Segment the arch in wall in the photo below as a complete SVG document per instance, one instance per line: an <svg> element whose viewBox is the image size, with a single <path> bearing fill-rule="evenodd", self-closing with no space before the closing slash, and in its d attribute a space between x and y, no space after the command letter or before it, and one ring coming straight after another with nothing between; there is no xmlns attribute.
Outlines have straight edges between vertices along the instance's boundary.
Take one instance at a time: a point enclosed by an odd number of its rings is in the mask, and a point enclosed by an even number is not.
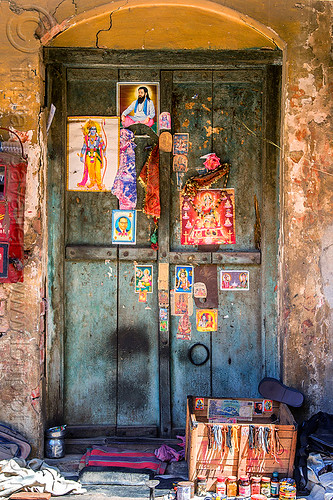
<svg viewBox="0 0 333 500"><path fill-rule="evenodd" d="M194 1L190 3L186 0L157 2L135 1L116 2L82 14L70 20L63 31L56 34L56 29L43 37L43 43L48 45L49 54L47 62L57 70L48 74L55 80L53 98L61 118L50 133L51 143L55 153L50 162L50 175L54 176L49 184L59 186L64 179L56 175L65 168L64 157L60 152L65 150L64 137L66 114L75 116L88 115L93 108L96 115L104 116L106 104L113 99L109 113L115 114L115 89L118 81L140 81L146 67L153 75L154 64L161 76L160 87L164 89L163 105L171 109L171 81L167 80L170 75L170 53L174 51L171 71L175 71L175 104L191 99L195 96L192 84L199 85L209 104L213 101L210 93L214 86L215 109L228 109L230 103L242 117L244 101L247 107L245 125L253 118L253 126L266 128L265 133L272 143L277 135L276 118L279 98L271 97L275 90L279 91L279 84L273 81L276 74L279 78L275 65L266 62L276 56L279 64L281 60L280 49L284 49L284 43L273 31L259 23L237 12L210 1ZM245 141L238 135L243 133L252 153L248 154L245 145L238 156L231 145L225 147L225 156L229 155L235 166L235 177L244 190L243 165L251 165L251 175L258 180L257 187L247 188L247 206L243 208L243 244L239 246L241 256L236 256L234 261L227 259L227 263L253 266L251 273L259 290L261 285L264 291L261 298L255 298L258 315L251 325L244 324L244 311L238 311L239 320L235 328L239 333L232 354L227 356L228 350L216 336L212 340L212 363L224 356L221 370L212 376L212 368L205 363L205 374L200 379L196 393L216 395L216 386L223 387L241 397L249 397L249 393L240 394L246 384L251 396L255 396L256 386L262 375L277 376L278 364L274 287L270 285L276 281L277 231L277 200L276 196L277 150L272 153L273 159L266 159L266 144L262 141L259 146L250 141L253 130L243 128L231 120L226 126L238 141L237 148ZM104 424L103 416L116 396L118 402L111 407L117 407L117 413L112 417L116 428L130 426L130 408L136 408L139 402L129 399L127 380L141 380L138 376L140 363L132 362L133 371L128 377L118 369L122 361L128 354L126 345L135 340L139 345L129 354L139 357L144 346L148 345L148 350L154 348L154 356L158 345L163 365L159 367L161 375L158 388L155 377L152 383L154 394L150 389L146 399L154 409L154 415L149 413L145 422L154 428L158 426L161 434L168 435L178 429L182 420L182 405L192 389L193 379L191 369L186 364L186 343L171 352L170 365L174 368L171 383L173 388L172 401L167 400L170 393L169 358L165 355L163 343L142 336L143 341L131 338L128 342L128 327L121 310L123 297L118 300L119 306L117 327L104 351L109 356L108 363L112 361L109 350L112 341L118 356L117 367L110 373L114 379L113 387L118 386L117 395L110 395L110 400L97 417L90 394L95 393L95 386L83 394L82 377L77 375L82 364L74 351L80 352L84 341L79 339L77 334L82 325L69 324L70 334L67 348L74 364L63 393L59 397L57 390L64 383L56 361L62 357L62 343L52 345L53 352L49 355L51 376L53 388L49 393L50 400L49 415L52 419L51 423L65 414L66 418L72 425L85 423L89 417L89 424ZM66 255L67 282L73 285L78 297L82 290L80 279L83 273L80 267L79 279L75 269L83 265L76 262L81 259L71 258L70 253L75 245L84 245L92 247L96 244L95 240L82 242L76 238L79 230L86 225L80 219L88 203L80 205L81 200L71 194L65 195L63 186L49 196L53 207L60 207L67 196L72 218L75 222L75 233L67 241L60 229L70 224L61 224L59 230L59 217L66 217L66 209L52 215L56 231L51 236L50 250L57 249L60 238L66 249L54 256L53 262L57 261L59 270L63 268L63 256ZM253 245L253 195L255 191L270 207L262 216L266 218L265 231L273 240L265 242L270 253L261 261L261 255ZM250 331L248 344L261 354L256 361L245 359L236 382L233 378L233 363L237 352L247 349L241 334L246 330ZM59 295L50 308L58 318L51 327L60 332L63 318L59 304L64 302L61 283L53 288ZM95 104L91 107L87 99L99 78L103 81L103 91L94 94ZM203 146L202 137L197 137L197 149L204 147L213 148L213 134L206 129L209 146ZM175 265L174 255L181 250L177 244L170 244L170 258L169 262ZM196 120L201 119L202 113L211 111L203 102L198 106ZM116 67L125 67L131 50L136 58L122 74ZM108 324L103 332L103 326L99 340L102 345L113 324ZM133 299L129 283L124 278L123 289L127 291L128 303ZM205 62L196 66L195 51L204 53ZM123 276L133 273L126 259L117 264L126 268ZM221 126L221 117L206 115L207 123L215 125L215 119ZM220 256L212 253L208 258L209 262L221 264ZM262 57L257 66L252 64L252 57L258 51ZM113 290L110 284L109 296L115 295L123 288L115 284ZM108 392L98 379L97 386L102 394ZM180 123L191 122L191 117L184 114ZM81 401L86 401L84 416L80 414ZM229 55L233 51L243 54L240 64L237 56ZM77 300L73 300L67 308L75 311ZM103 366L98 375L105 373L104 358L98 357ZM155 417L160 406L161 414L160 426ZM152 331L158 332L158 324L148 324ZM256 372L252 369L250 376L248 368L251 363L256 365ZM95 381L91 375L87 380L87 386ZM246 310L251 311L252 302L248 301ZM171 211L175 217L178 212L174 205ZM249 206L251 206L251 220L247 219ZM269 99L258 97L270 92ZM153 376L159 368L156 363L152 372ZM204 260L195 262L202 263L207 262L207 257L203 255ZM196 134L195 126L188 132ZM91 261L102 260L95 255ZM133 310L137 311L137 304L133 302ZM265 186L262 178L270 180ZM199 159L191 158L192 165ZM230 106L229 116L234 116ZM157 309L154 313L155 320L158 316ZM168 223L164 221L164 227L168 229ZM112 252L114 248L108 246L108 251ZM89 292L85 300L90 301ZM89 408L92 416L87 417ZM176 59L178 53L182 62ZM91 351L94 359L98 356ZM154 82L154 77L146 78ZM143 392L139 386L137 393ZM247 224L249 233L244 229ZM192 103L186 108L192 109ZM175 329L169 336L175 335ZM133 80L127 75L134 75ZM169 177L164 184L169 184ZM266 313L261 316L261 309ZM87 362L88 367L94 365ZM191 259L198 257L190 255ZM191 72L192 65L195 70ZM161 397L159 401L158 390Z"/></svg>
<svg viewBox="0 0 333 500"><path fill-rule="evenodd" d="M120 49L218 49L234 50L266 48L267 50L284 49L285 43L275 31L248 16L229 8L208 0L178 0L160 0L154 1L140 0L118 1L85 12L67 20L53 28L43 36L42 43L49 46L60 47L90 47Z"/></svg>

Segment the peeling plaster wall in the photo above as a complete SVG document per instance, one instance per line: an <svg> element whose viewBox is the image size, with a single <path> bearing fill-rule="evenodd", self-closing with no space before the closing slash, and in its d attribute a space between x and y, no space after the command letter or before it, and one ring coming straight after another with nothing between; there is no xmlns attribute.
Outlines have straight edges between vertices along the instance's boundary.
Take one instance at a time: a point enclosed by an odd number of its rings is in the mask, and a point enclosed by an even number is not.
<svg viewBox="0 0 333 500"><path fill-rule="evenodd" d="M45 271L46 252L45 245L45 228L43 154L42 118L40 105L43 94L43 73L39 55L39 43L34 39L13 39L16 29L13 23L18 16L10 10L7 2L0 2L0 45L3 56L0 71L0 126L11 127L20 131L32 131L32 139L24 144L25 151L29 157L27 175L24 234L25 266L23 283L0 285L0 348L1 352L0 365L1 395L0 420L9 423L26 435L33 447L33 454L43 449L43 432L42 391L44 376L44 355L45 333L44 321ZM0 131L4 140L8 138L7 132ZM27 19L28 25L32 16L30 12ZM21 35L25 36L24 29Z"/></svg>
<svg viewBox="0 0 333 500"><path fill-rule="evenodd" d="M332 373L333 315L333 280L332 261L333 254L332 171L332 88L331 29L333 2L323 0L298 2L287 0L283 2L268 0L220 0L219 4L242 13L241 18L246 24L252 18L279 35L286 45L284 52L284 94L282 114L283 134L281 176L281 225L280 248L279 310L281 342L281 378L287 383L302 390L306 396L306 406L302 415L309 415L320 409L333 412L331 389ZM3 0L0 4L0 42L3 58L0 70L0 119L2 127L12 126L18 130L33 131L32 141L26 145L29 155L25 218L25 249L26 255L24 284L0 285L0 342L2 354L0 364L1 393L0 420L11 423L27 435L37 452L42 453L43 422L44 346L44 290L46 267L46 228L44 172L45 168L45 130L43 106L44 79L43 66L40 60L40 42L33 36L39 20L43 20L44 28L40 34L45 42L69 26L75 27L76 16L91 18L90 10L105 5L106 12L111 12L113 6L100 0L86 0L40 1L36 3ZM159 34L161 45L166 44L164 38L169 34L159 30L159 22L156 18L153 35ZM149 46L149 32L144 41ZM65 36L70 42L70 29ZM71 43L75 45L75 31Z"/></svg>
<svg viewBox="0 0 333 500"><path fill-rule="evenodd" d="M285 107L284 164L283 190L284 194L283 215L284 240L282 273L283 277L281 302L283 323L283 376L286 381L302 390L306 396L307 413L311 414L319 410L333 412L332 395L328 388L332 379L332 346L333 328L331 311L332 305L332 262L327 259L333 236L332 227L333 212L332 127L332 61L330 57L331 39L332 4L328 2L313 2L309 5L299 4L306 21L306 29L302 29L295 39L295 43L288 48L287 82Z"/></svg>

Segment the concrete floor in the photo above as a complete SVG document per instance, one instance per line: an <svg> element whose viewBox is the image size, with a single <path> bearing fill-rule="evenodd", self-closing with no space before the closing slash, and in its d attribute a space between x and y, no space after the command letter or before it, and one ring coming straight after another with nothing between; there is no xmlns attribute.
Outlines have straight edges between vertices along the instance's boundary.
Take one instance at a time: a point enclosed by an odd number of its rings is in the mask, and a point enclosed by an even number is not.
<svg viewBox="0 0 333 500"><path fill-rule="evenodd" d="M149 500L150 490L146 485L136 486L128 486L105 484L82 484L83 487L87 489L87 492L82 494L69 494L62 496L54 497L60 500L132 500L145 499ZM67 478L81 482L78 471L79 462L81 458L82 454L67 455L61 459L44 459L48 464L58 467L62 475ZM188 473L187 464L184 459L180 461L168 464L164 477L170 477L169 483L171 484L175 481L184 480L188 479ZM172 488L155 489L155 498L162 498L172 491ZM103 473L95 473L97 479L93 478L93 481L102 483L103 479Z"/></svg>

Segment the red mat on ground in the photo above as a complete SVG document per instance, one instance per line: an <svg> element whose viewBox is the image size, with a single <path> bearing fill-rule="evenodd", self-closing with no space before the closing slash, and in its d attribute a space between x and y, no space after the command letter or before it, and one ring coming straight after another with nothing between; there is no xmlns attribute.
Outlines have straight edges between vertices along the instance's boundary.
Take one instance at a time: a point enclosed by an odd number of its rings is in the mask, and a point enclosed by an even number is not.
<svg viewBox="0 0 333 500"><path fill-rule="evenodd" d="M167 463L160 461L152 452L139 452L131 450L119 450L119 449L106 446L99 447L94 447L86 452L80 460L80 470L84 467L102 467L123 468L135 470L141 470L143 469L152 471L156 474L164 474Z"/></svg>

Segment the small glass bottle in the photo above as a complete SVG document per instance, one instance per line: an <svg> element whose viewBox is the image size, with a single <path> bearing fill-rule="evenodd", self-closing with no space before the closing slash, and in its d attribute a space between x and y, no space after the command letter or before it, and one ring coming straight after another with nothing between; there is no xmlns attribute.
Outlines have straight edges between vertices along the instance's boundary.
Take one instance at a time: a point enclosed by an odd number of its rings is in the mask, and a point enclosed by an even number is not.
<svg viewBox="0 0 333 500"><path fill-rule="evenodd" d="M261 478L258 476L253 476L251 479L251 495L255 495L260 494L260 486Z"/></svg>
<svg viewBox="0 0 333 500"><path fill-rule="evenodd" d="M279 495L279 483L278 472L276 471L274 471L272 475L271 486L271 497L277 498Z"/></svg>
<svg viewBox="0 0 333 500"><path fill-rule="evenodd" d="M270 497L271 491L271 481L269 477L262 477L261 481L261 485L260 492L261 494L267 496L265 497Z"/></svg>
<svg viewBox="0 0 333 500"><path fill-rule="evenodd" d="M226 478L221 476L218 476L216 482L216 492L217 496L221 497L226 495Z"/></svg>
<svg viewBox="0 0 333 500"><path fill-rule="evenodd" d="M229 476L227 480L227 497L233 497L237 496L237 480L236 476Z"/></svg>
<svg viewBox="0 0 333 500"><path fill-rule="evenodd" d="M241 476L239 480L239 495L243 497L250 497L251 495L251 488L249 476Z"/></svg>
<svg viewBox="0 0 333 500"><path fill-rule="evenodd" d="M204 476L198 476L197 479L197 489L196 487L197 492L197 496L202 496L202 497L206 496L207 484L206 477Z"/></svg>

